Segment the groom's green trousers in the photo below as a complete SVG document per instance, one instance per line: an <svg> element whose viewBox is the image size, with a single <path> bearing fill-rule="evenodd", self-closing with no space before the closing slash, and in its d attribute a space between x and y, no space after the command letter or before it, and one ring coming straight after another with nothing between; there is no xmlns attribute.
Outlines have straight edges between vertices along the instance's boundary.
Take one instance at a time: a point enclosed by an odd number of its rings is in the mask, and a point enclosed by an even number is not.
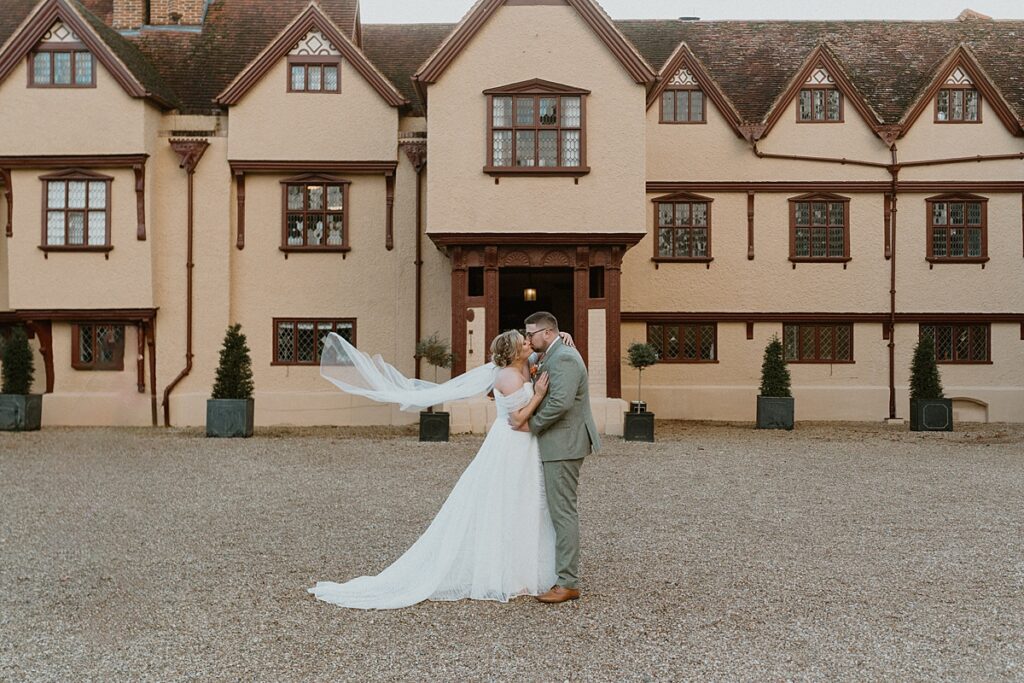
<svg viewBox="0 0 1024 683"><path fill-rule="evenodd" d="M566 460L543 462L543 468L547 503L556 534L556 559L557 585L569 588L578 588L579 572L579 520L577 508L577 486L580 472L583 462L583 458L575 460Z"/></svg>

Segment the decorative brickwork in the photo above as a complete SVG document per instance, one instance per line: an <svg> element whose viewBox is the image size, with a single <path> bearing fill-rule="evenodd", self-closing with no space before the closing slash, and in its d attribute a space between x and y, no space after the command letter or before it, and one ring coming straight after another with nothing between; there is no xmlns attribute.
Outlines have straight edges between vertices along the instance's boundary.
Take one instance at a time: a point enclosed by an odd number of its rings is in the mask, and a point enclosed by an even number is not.
<svg viewBox="0 0 1024 683"><path fill-rule="evenodd" d="M198 25L202 24L205 4L204 0L150 0L150 12L149 23L153 25Z"/></svg>
<svg viewBox="0 0 1024 683"><path fill-rule="evenodd" d="M112 21L113 28L118 29L128 29L137 28L146 23L145 10L146 0L116 0L113 4Z"/></svg>

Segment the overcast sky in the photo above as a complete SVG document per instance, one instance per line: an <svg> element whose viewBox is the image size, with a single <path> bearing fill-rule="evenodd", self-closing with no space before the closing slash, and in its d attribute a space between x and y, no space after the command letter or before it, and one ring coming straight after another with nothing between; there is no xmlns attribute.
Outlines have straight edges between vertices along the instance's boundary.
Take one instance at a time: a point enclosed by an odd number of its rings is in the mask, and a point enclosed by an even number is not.
<svg viewBox="0 0 1024 683"><path fill-rule="evenodd" d="M953 19L967 7L997 19L1024 18L1024 0L851 0L841 3L818 0L775 0L771 3L760 0L597 0L613 19L650 18L672 19L681 16L696 16L706 20L713 19ZM458 22L476 0L360 0L361 14L364 23L389 23Z"/></svg>

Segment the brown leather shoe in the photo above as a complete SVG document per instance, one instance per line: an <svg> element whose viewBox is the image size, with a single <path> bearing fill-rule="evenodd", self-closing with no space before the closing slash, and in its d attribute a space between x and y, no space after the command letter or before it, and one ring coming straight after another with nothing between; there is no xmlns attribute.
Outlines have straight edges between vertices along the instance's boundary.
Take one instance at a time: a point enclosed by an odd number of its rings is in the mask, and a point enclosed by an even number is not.
<svg viewBox="0 0 1024 683"><path fill-rule="evenodd" d="M542 595L537 596L537 600L543 603L552 604L562 603L567 601L579 599L580 595L580 590L557 585Z"/></svg>

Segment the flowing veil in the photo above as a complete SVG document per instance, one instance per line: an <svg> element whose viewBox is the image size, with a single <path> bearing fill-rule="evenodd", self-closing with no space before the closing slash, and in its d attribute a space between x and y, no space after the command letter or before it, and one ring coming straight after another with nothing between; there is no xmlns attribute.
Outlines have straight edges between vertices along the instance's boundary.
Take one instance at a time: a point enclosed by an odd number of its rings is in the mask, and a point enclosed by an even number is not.
<svg viewBox="0 0 1024 683"><path fill-rule="evenodd" d="M488 392L493 388L498 369L492 362L453 378L447 382L440 384L418 379L408 378L378 355L371 356L359 350L339 335L332 332L327 337L322 351L320 369L322 376L344 392L368 398L378 402L399 404L402 411L413 411L425 409L445 402L463 399Z"/></svg>

